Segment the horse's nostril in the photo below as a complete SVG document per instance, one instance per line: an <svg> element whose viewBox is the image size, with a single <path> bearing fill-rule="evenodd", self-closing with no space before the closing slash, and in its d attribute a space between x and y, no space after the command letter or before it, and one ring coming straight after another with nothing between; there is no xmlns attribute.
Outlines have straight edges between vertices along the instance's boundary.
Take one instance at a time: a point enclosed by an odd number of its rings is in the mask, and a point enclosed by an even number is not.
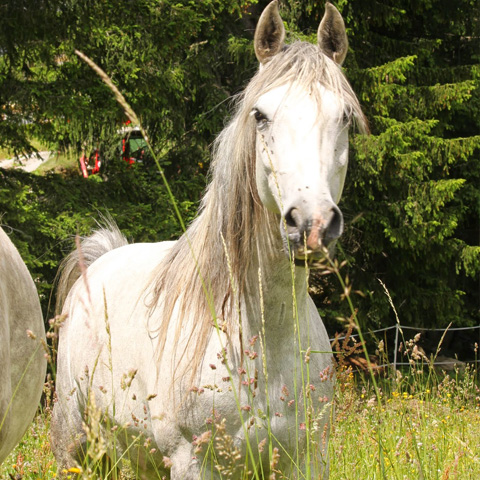
<svg viewBox="0 0 480 480"><path fill-rule="evenodd" d="M324 243L327 245L332 241L338 238L342 234L343 230L343 216L340 210L337 206L333 206L331 210L331 215L329 220L326 226L324 234Z"/></svg>
<svg viewBox="0 0 480 480"><path fill-rule="evenodd" d="M284 218L286 223L287 227L291 228L298 229L302 226L303 221L302 216L300 210L294 207L292 207L286 214Z"/></svg>

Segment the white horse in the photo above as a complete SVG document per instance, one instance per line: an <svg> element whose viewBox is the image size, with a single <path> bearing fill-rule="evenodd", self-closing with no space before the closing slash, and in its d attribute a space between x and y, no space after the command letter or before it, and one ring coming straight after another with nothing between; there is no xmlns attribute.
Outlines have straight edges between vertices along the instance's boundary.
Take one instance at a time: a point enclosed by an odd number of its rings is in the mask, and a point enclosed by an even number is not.
<svg viewBox="0 0 480 480"><path fill-rule="evenodd" d="M275 0L264 10L255 33L255 51L261 67L238 100L235 115L216 141L210 183L197 218L177 242L127 245L116 229L99 229L66 261L61 290L71 288L63 308L66 320L60 331L57 379L57 396L52 425L52 446L61 469L79 464L95 442L114 461L128 455L139 477L182 479L244 477L247 472L259 479L280 471L289 478L328 476L326 449L333 391L333 365L327 333L307 290L308 260L320 258L343 230L342 214L338 207L347 167L348 125L354 116L362 128L364 120L358 101L340 69L348 47L343 19L330 3L318 31L318 45L300 42L284 46L284 29ZM94 431L105 434L104 440L91 440ZM310 349L326 353L309 353Z"/></svg>
<svg viewBox="0 0 480 480"><path fill-rule="evenodd" d="M36 287L26 267L17 250L4 231L0 227L0 464L21 439L31 422L37 409L43 388L46 370L46 360L43 345L45 341L45 332L42 313Z"/></svg>

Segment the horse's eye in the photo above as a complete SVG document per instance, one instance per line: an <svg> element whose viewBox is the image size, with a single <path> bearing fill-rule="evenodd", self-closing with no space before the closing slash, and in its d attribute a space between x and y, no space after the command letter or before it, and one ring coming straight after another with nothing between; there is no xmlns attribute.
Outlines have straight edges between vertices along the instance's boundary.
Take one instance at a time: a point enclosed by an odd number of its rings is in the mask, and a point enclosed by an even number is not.
<svg viewBox="0 0 480 480"><path fill-rule="evenodd" d="M349 126L351 122L352 116L350 112L345 111L343 114L342 122L345 127Z"/></svg>
<svg viewBox="0 0 480 480"><path fill-rule="evenodd" d="M269 122L267 116L257 109L253 109L251 114L253 115L257 123L257 127L260 129L264 128Z"/></svg>

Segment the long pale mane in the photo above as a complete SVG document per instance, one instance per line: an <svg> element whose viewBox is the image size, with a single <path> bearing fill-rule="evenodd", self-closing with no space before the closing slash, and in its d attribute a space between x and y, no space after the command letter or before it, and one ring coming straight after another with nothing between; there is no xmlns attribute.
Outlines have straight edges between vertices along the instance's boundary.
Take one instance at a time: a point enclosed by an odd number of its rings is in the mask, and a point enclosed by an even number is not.
<svg viewBox="0 0 480 480"><path fill-rule="evenodd" d="M177 303L179 317L176 334L178 341L184 317L193 315L195 322L189 341L195 342L195 358L200 362L216 318L228 331L238 319L234 308L244 289L247 272L254 258L260 262L258 251L265 257L283 254L279 231L279 218L265 209L258 196L255 178L255 122L250 113L260 95L278 86L295 83L313 94L320 103L319 84L335 92L343 103L346 112L354 116L360 129L365 131L366 123L356 96L338 66L320 51L318 46L303 42L297 42L286 47L259 69L242 94L237 97L234 113L229 123L215 141L210 175L211 180L201 204L198 216L174 246L156 270L151 305L151 328L159 333L159 356L165 344L169 320ZM154 318L159 318L159 323L154 325Z"/></svg>

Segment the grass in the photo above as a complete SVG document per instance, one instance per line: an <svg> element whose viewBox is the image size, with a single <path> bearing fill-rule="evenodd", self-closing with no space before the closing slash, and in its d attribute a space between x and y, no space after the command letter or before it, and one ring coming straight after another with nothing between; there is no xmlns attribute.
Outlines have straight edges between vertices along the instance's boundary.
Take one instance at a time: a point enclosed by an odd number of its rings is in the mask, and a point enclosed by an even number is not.
<svg viewBox="0 0 480 480"><path fill-rule="evenodd" d="M41 410L37 415L21 441L5 460L0 467L0 479L51 479L56 477L56 463L50 448L49 438L50 416L50 410Z"/></svg>
<svg viewBox="0 0 480 480"><path fill-rule="evenodd" d="M43 175L49 172L60 173L64 173L68 171L74 171L79 172L78 154L69 150L68 151L52 152L49 158L38 166L34 172L35 174ZM30 143L39 151L48 151L52 149L49 146L35 139ZM14 158L14 153L7 149L0 149L0 161Z"/></svg>
<svg viewBox="0 0 480 480"><path fill-rule="evenodd" d="M336 402L337 418L333 428L331 451L331 479L417 479L434 480L459 479L463 480L480 478L480 441L478 437L478 426L480 419L480 392L473 378L473 371L468 369L462 378L431 376L428 382L423 381L418 371L412 368L402 377L380 382L380 402L369 384L363 384L361 388L349 369L341 372Z"/></svg>
<svg viewBox="0 0 480 480"><path fill-rule="evenodd" d="M72 170L79 171L78 154L72 151L62 151L53 153L48 160L42 163L35 171L35 173L42 175L48 172L63 173L63 172Z"/></svg>
<svg viewBox="0 0 480 480"><path fill-rule="evenodd" d="M375 479L474 480L480 478L480 441L477 428L480 423L480 391L475 380L475 372L469 367L462 375L444 376L424 369L420 370L413 367L402 374L390 375L377 381L381 399L376 397L371 381L343 366L339 367L335 406L336 416L329 445L330 457L330 480ZM37 416L24 438L0 468L0 479L49 479L57 476L55 460L50 450L49 438L50 408L48 404ZM77 479L75 466L65 474ZM125 479L131 476L127 466L121 477ZM102 478L98 475L91 478Z"/></svg>

